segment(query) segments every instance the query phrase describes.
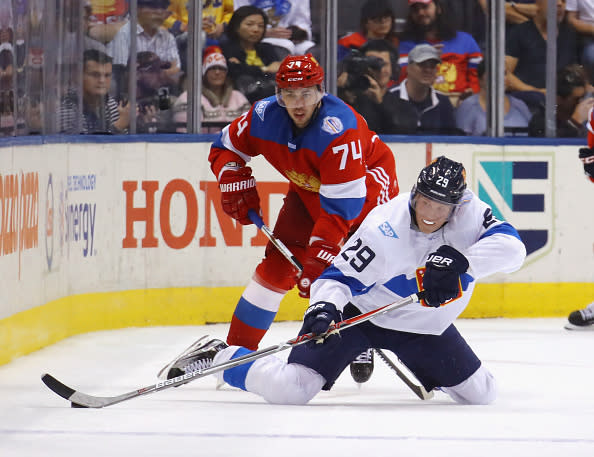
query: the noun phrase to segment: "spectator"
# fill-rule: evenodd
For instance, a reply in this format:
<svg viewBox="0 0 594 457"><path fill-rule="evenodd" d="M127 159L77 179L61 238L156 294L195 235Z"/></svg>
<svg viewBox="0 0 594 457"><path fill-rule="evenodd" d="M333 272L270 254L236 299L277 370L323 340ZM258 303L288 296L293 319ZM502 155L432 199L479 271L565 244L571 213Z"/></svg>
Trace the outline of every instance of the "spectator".
<svg viewBox="0 0 594 457"><path fill-rule="evenodd" d="M9 90L13 89L13 59L14 55L13 52L13 48L11 44L7 42L2 42L0 45L0 91Z"/></svg>
<svg viewBox="0 0 594 457"><path fill-rule="evenodd" d="M176 84L179 78L180 66L180 59L175 39L163 26L165 20L169 15L167 9L170 0L137 0L138 10L138 21L136 34L137 42L137 52L150 51L158 55L161 60L170 64L165 73L169 84ZM130 45L130 22L127 22L118 32L114 38L108 45L109 54L113 57L113 64L123 66L128 65Z"/></svg>
<svg viewBox="0 0 594 457"><path fill-rule="evenodd" d="M581 52L581 62L586 69L590 80L594 82L594 0L567 0L566 8L567 12L567 21L578 33L581 40L580 46Z"/></svg>
<svg viewBox="0 0 594 457"><path fill-rule="evenodd" d="M456 30L467 32L473 37L483 52L485 52L487 36L487 27L486 23L487 17L487 0L443 0L445 7L449 12L449 16L456 21L454 26Z"/></svg>
<svg viewBox="0 0 594 457"><path fill-rule="evenodd" d="M485 61L480 61L478 68L478 74L480 85L480 90L478 94L475 94L463 100L456 110L456 125L468 135L479 136L486 135L487 125L487 118L486 114L487 102L487 76L485 66ZM532 116L530 110L524 102L516 98L509 95L504 95L504 128L512 129L523 129L526 136L528 132L528 125Z"/></svg>
<svg viewBox="0 0 594 457"><path fill-rule="evenodd" d="M250 103L242 93L234 89L228 74L228 70L226 60L218 47L208 51L204 58L202 69L203 73L201 102L202 116L202 123L229 123L250 109ZM184 91L176 101L173 108L176 131L183 133L187 132L187 91ZM222 126L218 125L203 126L201 133L216 133L220 131Z"/></svg>
<svg viewBox="0 0 594 457"><path fill-rule="evenodd" d="M172 120L173 107L175 100L171 93L167 72L171 66L170 62L161 60L157 54L150 51L142 51L137 54L137 133L163 133L175 131Z"/></svg>
<svg viewBox="0 0 594 457"><path fill-rule="evenodd" d="M398 134L413 133L416 129L416 112L411 104L387 90L398 80L400 69L398 62L398 50L385 40L368 40L355 56L349 57L344 60L346 71L340 75L338 83L340 97L352 105L366 120L370 129L380 134Z"/></svg>
<svg viewBox="0 0 594 457"><path fill-rule="evenodd" d="M105 45L100 41L90 36L91 23L92 11L92 4L90 0L85 0L84 7L83 17L84 49L95 49L107 54L107 49Z"/></svg>
<svg viewBox="0 0 594 457"><path fill-rule="evenodd" d="M222 44L223 53L227 60L230 76L236 88L246 95L250 103L269 96L274 95L274 75L280 66L280 61L276 60L276 53L272 45L262 42L267 26L268 18L261 9L251 6L244 6L235 10L225 33L229 39Z"/></svg>
<svg viewBox="0 0 594 457"><path fill-rule="evenodd" d="M544 98L546 82L547 4L547 0L536 0L537 12L535 18L516 26L506 40L506 50L505 63L508 74L510 93L526 102L532 112L537 110L540 105L544 104ZM565 13L565 0L557 0L557 22L558 26L557 45L557 70L561 69L572 63L577 63L577 45L575 32L564 19Z"/></svg>
<svg viewBox="0 0 594 457"><path fill-rule="evenodd" d="M102 43L109 43L115 36L121 27L128 21L129 11L129 0L90 0L91 6L91 14L89 19L90 23L89 32L90 37Z"/></svg>
<svg viewBox="0 0 594 457"><path fill-rule="evenodd" d="M399 43L395 30L395 15L389 0L368 0L362 5L360 13L360 30L349 34L339 39L338 44L337 58L339 62L353 50L358 49L371 39L384 39L390 42L393 46L398 47Z"/></svg>
<svg viewBox="0 0 594 457"><path fill-rule="evenodd" d="M514 25L520 24L529 21L535 17L537 13L537 7L534 0L519 0L515 1L505 1L506 33L510 32ZM487 0L478 0L486 5Z"/></svg>
<svg viewBox="0 0 594 457"><path fill-rule="evenodd" d="M78 97L74 94L70 94L63 100L59 115L60 125L59 129L60 133L75 134L80 133L87 134L104 133L109 134L126 133L129 122L129 107L123 103L118 104L114 98L108 94L112 75L112 58L98 50L86 50L83 55L83 75L82 96L83 116L79 132L79 112Z"/></svg>
<svg viewBox="0 0 594 457"><path fill-rule="evenodd" d="M587 92L590 86L585 70L580 65L572 64L559 71L557 77L556 133L557 137L586 137L588 132L586 126L589 111L594 107L594 94ZM529 124L530 136L545 136L545 107L542 103Z"/></svg>
<svg viewBox="0 0 594 457"><path fill-rule="evenodd" d="M457 31L453 26L447 10L443 4L442 0L408 0L410 7L400 46L400 63L403 70L400 78L406 77L409 51L417 45L423 43L427 43L438 47L441 51L441 62L434 85L435 89L450 96L452 103L456 104L459 98L463 98L479 91L479 85L477 73L477 65L483 58L482 53L477 43L471 35L465 32Z"/></svg>
<svg viewBox="0 0 594 457"><path fill-rule="evenodd" d="M233 0L203 0L202 15L202 29L208 38L215 40L219 39L222 35L233 13L234 8L234 4ZM175 37L187 31L188 17L187 0L171 0L169 10L171 14L164 22L164 25Z"/></svg>
<svg viewBox="0 0 594 457"><path fill-rule="evenodd" d="M441 61L439 51L433 46L426 44L421 44L414 47L408 54L408 64L409 70L407 78L398 86L389 91L408 102L415 108L417 133L450 134L460 133L456 128L453 107L448 97L437 92L433 87L438 71L438 65Z"/></svg>
<svg viewBox="0 0 594 457"><path fill-rule="evenodd" d="M312 40L310 2L301 0L281 0L272 2L269 0L235 0L234 5L237 10L240 6L251 5L263 10L268 17L268 24L263 42L273 45L277 50L277 57L280 61L287 55L303 55L315 45Z"/></svg>

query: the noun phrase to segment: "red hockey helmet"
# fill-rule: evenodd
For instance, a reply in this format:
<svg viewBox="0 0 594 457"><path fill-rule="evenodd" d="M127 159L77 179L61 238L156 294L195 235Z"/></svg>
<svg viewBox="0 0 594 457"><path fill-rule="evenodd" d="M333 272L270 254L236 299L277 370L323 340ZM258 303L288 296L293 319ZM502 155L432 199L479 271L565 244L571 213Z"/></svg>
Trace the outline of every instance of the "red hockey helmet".
<svg viewBox="0 0 594 457"><path fill-rule="evenodd" d="M282 89L290 88L307 87L315 85L322 85L324 80L324 70L310 53L306 55L289 55L282 61L276 75L276 82L277 88Z"/></svg>

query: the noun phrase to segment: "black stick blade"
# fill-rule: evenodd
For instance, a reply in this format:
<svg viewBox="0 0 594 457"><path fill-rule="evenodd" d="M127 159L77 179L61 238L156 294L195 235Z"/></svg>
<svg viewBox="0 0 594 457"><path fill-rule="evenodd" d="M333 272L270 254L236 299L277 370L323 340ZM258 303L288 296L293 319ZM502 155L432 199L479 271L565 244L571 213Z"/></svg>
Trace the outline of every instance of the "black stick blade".
<svg viewBox="0 0 594 457"><path fill-rule="evenodd" d="M74 390L62 383L52 376L46 373L42 375L41 379L47 387L58 395L67 400L69 400L71 396L76 392Z"/></svg>

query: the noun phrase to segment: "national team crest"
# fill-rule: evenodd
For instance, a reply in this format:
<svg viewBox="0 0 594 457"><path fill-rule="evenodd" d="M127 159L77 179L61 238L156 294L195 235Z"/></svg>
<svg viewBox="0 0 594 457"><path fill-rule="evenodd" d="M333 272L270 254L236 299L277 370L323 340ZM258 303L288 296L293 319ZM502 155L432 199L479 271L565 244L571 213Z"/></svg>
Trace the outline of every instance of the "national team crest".
<svg viewBox="0 0 594 457"><path fill-rule="evenodd" d="M388 237L399 238L395 231L386 220L385 222L384 222L378 226L379 230L381 231L383 235Z"/></svg>
<svg viewBox="0 0 594 457"><path fill-rule="evenodd" d="M548 154L520 155L505 154L505 159L501 155L475 154L474 177L474 187L477 191L479 198L491 206L494 216L500 220L506 220L516 228L527 249L528 258L545 253L552 248L553 219L554 221L553 194L554 185L553 178L553 153Z"/></svg>
<svg viewBox="0 0 594 457"><path fill-rule="evenodd" d="M342 132L344 128L342 123L340 119L336 117L332 116L328 116L323 119L322 124L322 130L334 135L334 134L338 134Z"/></svg>
<svg viewBox="0 0 594 457"><path fill-rule="evenodd" d="M267 105L271 102L268 100L262 100L257 103L254 109L254 110L258 116L263 122L264 120L264 115Z"/></svg>

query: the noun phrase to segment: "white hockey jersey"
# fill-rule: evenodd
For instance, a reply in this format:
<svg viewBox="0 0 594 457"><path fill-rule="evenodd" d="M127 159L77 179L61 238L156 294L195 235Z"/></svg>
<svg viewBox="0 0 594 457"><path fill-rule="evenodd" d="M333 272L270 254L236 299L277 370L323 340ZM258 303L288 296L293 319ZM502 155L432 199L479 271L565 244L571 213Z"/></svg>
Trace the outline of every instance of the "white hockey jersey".
<svg viewBox="0 0 594 457"><path fill-rule="evenodd" d="M350 237L333 263L312 285L310 302L326 301L335 304L341 311L349 301L363 313L402 299L422 289L422 277L428 255L444 244L452 246L467 257L469 264L469 270L461 276L462 295L438 308L429 307L414 303L382 315L370 320L377 326L401 331L439 335L455 320L468 304L477 280L498 272L509 273L520 269L526 256L526 249L514 227L506 222L497 220L493 215L490 207L482 201L470 190L466 190L459 206L455 209L448 222L436 232L425 234L413 227L409 207L410 192L403 193L390 201L373 209L356 232Z"/></svg>

